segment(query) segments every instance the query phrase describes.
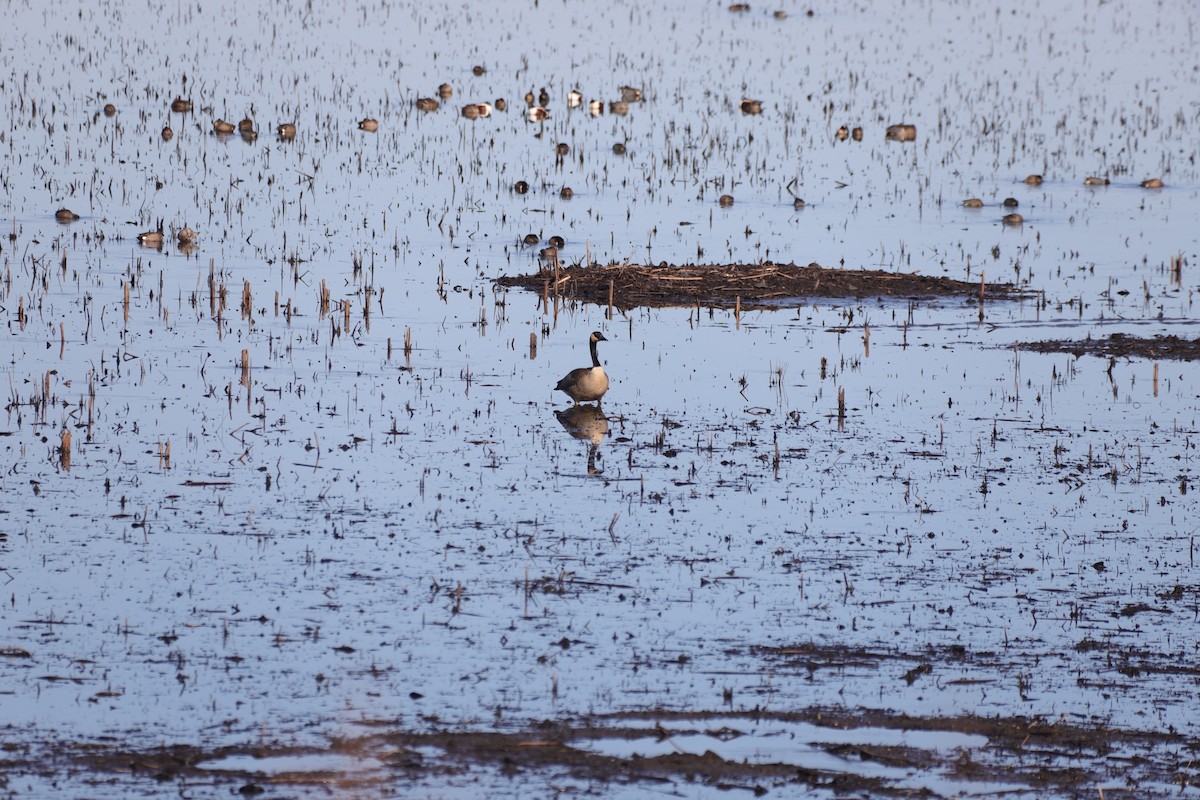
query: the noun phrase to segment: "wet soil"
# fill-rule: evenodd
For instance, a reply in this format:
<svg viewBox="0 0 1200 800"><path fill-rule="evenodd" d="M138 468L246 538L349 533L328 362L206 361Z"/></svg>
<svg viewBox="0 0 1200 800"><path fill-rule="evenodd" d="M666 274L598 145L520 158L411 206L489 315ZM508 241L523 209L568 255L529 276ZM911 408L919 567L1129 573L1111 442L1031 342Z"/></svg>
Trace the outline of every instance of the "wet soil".
<svg viewBox="0 0 1200 800"><path fill-rule="evenodd" d="M1173 731L1136 731L1027 716L990 718L967 714L935 717L876 710L816 707L794 712L669 711L661 709L542 721L518 730L442 730L436 717L428 715L414 731L388 720L364 721L369 733L337 739L322 753L274 744L209 749L182 745L135 750L122 745L52 743L36 756L21 747L6 752L9 765L46 774L87 770L103 783L107 776L151 793L170 783L195 787L206 784L248 797L285 788L300 793L307 787L343 790L370 787L402 787L455 777L491 791L570 780L586 782L593 790L707 787L722 790L742 789L758 796L809 791L821 796L867 795L892 797L939 796L941 792L897 776L935 775L952 786L999 789L1010 796L1089 796L1103 782L1107 798L1164 796L1200 786L1200 770L1192 764L1200 744ZM845 762L845 768L806 765L796 745L782 746L779 758L742 758L672 746L699 737L718 748L764 727L785 728L804 724L807 751ZM872 741L871 731L931 733L981 742L981 746L936 748ZM361 769L217 767L223 761L248 765L280 758L293 765L334 755L369 765ZM605 741L634 743L620 756L595 751L594 744ZM664 744L669 752L642 756L636 748L663 750L649 743ZM858 659L856 653L825 653L831 659Z"/></svg>
<svg viewBox="0 0 1200 800"><path fill-rule="evenodd" d="M611 264L606 266L577 264L561 268L546 268L530 274L500 277L495 283L505 287L520 287L552 295L620 308L677 306L687 304L752 307L774 301L808 298L917 297L944 297L959 296L972 299L1018 299L1031 295L1011 284L991 284L958 280L945 277L867 269L857 270L827 268L815 263L806 265L766 263L756 264L671 265L664 262L657 265Z"/></svg>
<svg viewBox="0 0 1200 800"><path fill-rule="evenodd" d="M1042 353L1069 353L1076 356L1089 355L1113 358L1143 358L1160 360L1191 361L1200 360L1200 339L1191 339L1175 336L1139 337L1117 332L1105 338L1078 340L1051 340L1032 342L1017 345L1021 349Z"/></svg>

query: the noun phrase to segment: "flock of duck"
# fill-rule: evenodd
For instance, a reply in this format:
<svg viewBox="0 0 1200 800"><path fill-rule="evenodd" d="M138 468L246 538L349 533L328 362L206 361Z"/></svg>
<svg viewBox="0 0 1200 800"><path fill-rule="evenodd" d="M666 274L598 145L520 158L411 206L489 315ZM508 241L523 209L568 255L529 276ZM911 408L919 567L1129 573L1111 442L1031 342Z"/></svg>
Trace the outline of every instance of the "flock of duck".
<svg viewBox="0 0 1200 800"><path fill-rule="evenodd" d="M236 133L249 143L255 141L260 135L252 118L246 117L236 124L219 117L212 121L212 133L219 137L229 137ZM525 94L526 117L529 122L542 122L551 116L546 107L550 104L550 93L543 87L536 96L532 89ZM641 88L622 85L619 89L620 99L607 103L609 114L627 115L631 104L642 102L643 94ZM509 106L505 98L497 98L494 103L482 102L468 103L462 107L462 116L472 120L491 116L493 110L504 112ZM418 97L414 103L416 110L423 112L437 111L442 103L453 96L455 90L449 83L438 86L437 97ZM161 225L157 229L137 234L137 241L147 247L160 248L166 238ZM186 250L194 246L198 235L189 226L175 233L179 245ZM292 141L297 135L297 126L293 121L276 125L275 132L281 141ZM171 112L186 114L194 112L193 102L177 95L169 105ZM359 130L373 134L380 129L379 119L366 116L356 124ZM64 207L56 211L56 219L65 224L81 219L79 215ZM574 88L567 95L567 107L577 108L583 105L583 94ZM587 107L591 116L602 116L607 105L599 100L591 100ZM176 134L169 124L161 129L162 141L171 141ZM541 253L544 258L551 259L562 244L551 241L551 247ZM118 111L111 102L103 107L105 117L114 117ZM556 146L557 157L562 158L569 152L569 145L561 143ZM528 191L528 184L518 180L513 190L523 194ZM559 194L569 200L574 192L565 186ZM475 66L473 72L477 77L487 72L483 66ZM623 145L614 146L614 153L623 154Z"/></svg>
<svg viewBox="0 0 1200 800"><path fill-rule="evenodd" d="M1011 211L1000 219L1003 224L1011 226L1018 226L1023 224L1024 218L1019 212ZM1092 187L1107 186L1111 183L1108 178L1089 176L1084 179L1083 185ZM1139 184L1142 188L1151 189L1164 189L1164 182L1159 178L1148 178ZM1031 174L1024 179L1023 183L1030 186L1041 186L1044 182L1044 177L1039 174ZM964 201L962 205L967 208L976 209L983 208L985 204L983 200L975 196ZM1003 200L1002 206L1007 209L1014 209L1018 207L1019 203L1015 198L1009 197Z"/></svg>
<svg viewBox="0 0 1200 800"><path fill-rule="evenodd" d="M642 88L625 85L618 88L620 99L607 102L595 99L588 101L588 112L593 116L602 116L607 108L609 114L627 115L631 104L641 103L644 97ZM550 94L544 86L537 94L531 89L524 95L526 120L541 123L549 117ZM219 117L212 122L212 132L224 138L238 132L245 141L254 141L259 134L252 119L248 117L235 124ZM503 97L490 102L471 102L461 106L462 117L473 120L490 117L494 111L506 111L509 105ZM414 103L416 110L433 113L454 95L454 87L447 82L438 86L437 97L418 97ZM887 126L885 139L900 142L911 142L917 139L916 125L904 123ZM138 234L138 242L149 247L161 247L165 238L161 225L158 229ZM863 127L842 125L835 133L836 140L863 141ZM763 101L744 97L738 105L744 115L762 114ZM275 132L282 141L289 141L297 136L297 126L293 121L276 125ZM194 246L197 236L194 230L186 227L176 233L177 242L185 249ZM193 102L177 95L170 104L170 111L177 113L191 113L194 109ZM567 108L580 108L584 102L584 95L576 88L567 93ZM1025 218L1018 212L1011 210L1000 219L1004 225L1017 226L1023 224ZM373 133L380 129L379 119L366 117L357 123L360 130ZM56 211L56 218L65 224L80 218L65 207ZM1146 189L1160 189L1165 186L1160 178L1149 178L1140 183ZM1085 186L1106 186L1111 181L1102 177L1086 177ZM962 202L966 208L982 208L986 205L981 198L973 197ZM1044 182L1043 175L1027 176L1023 183L1036 187ZM723 207L733 206L733 195L722 194L717 203ZM162 128L161 135L164 142L174 138L174 130L168 125ZM569 145L560 142L555 149L560 159L569 151ZM1015 209L1019 202L1010 196L1003 201L1005 209ZM513 189L520 195L528 191L528 185L518 180ZM102 111L108 118L116 115L116 108L109 102ZM542 253L543 258L552 259L557 248L551 242L551 248ZM472 71L477 77L487 72L483 66L474 66ZM571 198L571 189L563 187L561 194L566 199ZM619 144L613 147L616 154L623 154L624 147ZM797 197L794 204L798 209L804 206L804 201Z"/></svg>
<svg viewBox="0 0 1200 800"><path fill-rule="evenodd" d="M602 116L607 108L609 113L621 116L629 114L631 103L642 102L643 93L639 87L623 86L619 88L620 99L606 103L597 99L589 100L588 111L593 116ZM526 107L525 116L529 122L543 122L551 116L548 107L551 97L544 86L536 95L531 88L524 96ZM505 98L498 98L493 102L471 102L462 106L461 113L464 118L473 120L490 117L494 111L505 112L509 106ZM437 97L419 97L415 102L415 107L422 112L435 112L454 95L454 89L449 83L443 83L438 88ZM577 89L572 89L567 96L567 106L573 109L583 106L584 95ZM365 130L376 130L378 125L377 120L365 119L359 126ZM473 73L478 76L487 71L482 66L473 67ZM375 127L367 127L368 123Z"/></svg>

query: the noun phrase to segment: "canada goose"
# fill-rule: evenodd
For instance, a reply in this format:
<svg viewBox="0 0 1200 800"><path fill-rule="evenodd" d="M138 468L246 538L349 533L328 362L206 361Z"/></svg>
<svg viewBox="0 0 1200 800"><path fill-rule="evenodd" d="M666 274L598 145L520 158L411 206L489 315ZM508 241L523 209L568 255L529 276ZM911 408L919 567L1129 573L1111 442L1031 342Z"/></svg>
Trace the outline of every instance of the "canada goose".
<svg viewBox="0 0 1200 800"><path fill-rule="evenodd" d="M593 366L577 368L571 371L557 383L554 389L564 391L577 405L582 401L596 401L598 405L609 386L609 380L598 358L597 345L598 341L607 341L601 332L593 331L588 339Z"/></svg>

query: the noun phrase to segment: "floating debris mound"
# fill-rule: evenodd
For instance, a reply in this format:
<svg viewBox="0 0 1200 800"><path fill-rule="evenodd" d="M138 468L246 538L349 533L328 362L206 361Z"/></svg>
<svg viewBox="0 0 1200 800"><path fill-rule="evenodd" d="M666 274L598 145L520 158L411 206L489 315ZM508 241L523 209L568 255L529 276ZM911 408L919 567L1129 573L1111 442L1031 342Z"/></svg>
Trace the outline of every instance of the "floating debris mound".
<svg viewBox="0 0 1200 800"><path fill-rule="evenodd" d="M1114 358L1132 358L1137 357L1159 360L1200 361L1200 339L1186 339L1171 335L1146 338L1126 335L1118 332L1104 338L1081 340L1052 340L1024 343L1017 346L1021 349L1043 353L1069 353L1077 357L1085 355Z"/></svg>
<svg viewBox="0 0 1200 800"><path fill-rule="evenodd" d="M618 308L675 306L684 304L735 305L750 307L795 298L818 297L932 297L962 296L978 299L982 293L986 299L1020 299L1034 296L1012 285L962 281L949 278L873 270L831 269L813 263L806 266L773 263L713 265L669 265L664 262L657 265L618 264L583 266L548 267L530 275L502 276L495 282L502 287L518 287L599 304L610 303Z"/></svg>

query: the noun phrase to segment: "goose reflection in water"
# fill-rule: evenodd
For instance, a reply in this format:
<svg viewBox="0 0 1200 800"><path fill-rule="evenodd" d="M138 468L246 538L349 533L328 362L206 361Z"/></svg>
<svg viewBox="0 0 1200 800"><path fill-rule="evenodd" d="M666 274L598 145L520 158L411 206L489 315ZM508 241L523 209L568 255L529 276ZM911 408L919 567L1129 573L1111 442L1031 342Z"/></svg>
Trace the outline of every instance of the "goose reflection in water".
<svg viewBox="0 0 1200 800"><path fill-rule="evenodd" d="M589 475L597 475L601 472L596 466L596 460L599 454L599 447L609 433L609 420L598 406L586 405L576 405L564 410L556 411L555 416L566 431L573 437L588 442L587 471Z"/></svg>

